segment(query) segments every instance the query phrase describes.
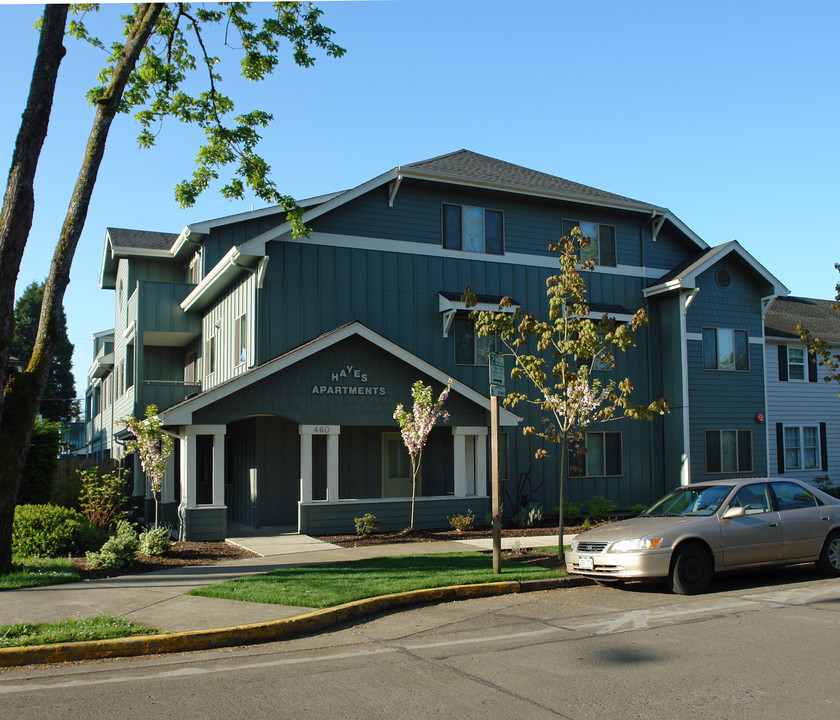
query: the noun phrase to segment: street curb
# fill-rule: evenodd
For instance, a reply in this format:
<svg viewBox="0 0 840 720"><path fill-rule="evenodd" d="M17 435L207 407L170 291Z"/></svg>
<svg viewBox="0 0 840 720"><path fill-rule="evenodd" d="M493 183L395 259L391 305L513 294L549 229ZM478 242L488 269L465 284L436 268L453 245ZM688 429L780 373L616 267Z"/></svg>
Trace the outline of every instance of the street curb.
<svg viewBox="0 0 840 720"><path fill-rule="evenodd" d="M524 581L518 581L452 586L418 590L369 598L280 620L233 627L157 635L23 647L0 648L0 667L13 667L31 664L64 662L203 650L277 641L355 622L370 616L413 606L492 596L581 586L595 584L592 580L581 576Z"/></svg>

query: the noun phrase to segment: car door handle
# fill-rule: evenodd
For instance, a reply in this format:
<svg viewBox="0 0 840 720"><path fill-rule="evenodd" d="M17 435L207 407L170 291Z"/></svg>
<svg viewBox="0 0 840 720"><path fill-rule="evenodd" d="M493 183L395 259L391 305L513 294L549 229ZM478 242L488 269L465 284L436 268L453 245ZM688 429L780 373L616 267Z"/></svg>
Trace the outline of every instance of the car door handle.
<svg viewBox="0 0 840 720"><path fill-rule="evenodd" d="M830 517L824 516L820 518L824 521L829 521L830 519Z"/></svg>
<svg viewBox="0 0 840 720"><path fill-rule="evenodd" d="M772 527L777 527L780 525L776 522L772 522L774 523L769 523L769 526Z"/></svg>

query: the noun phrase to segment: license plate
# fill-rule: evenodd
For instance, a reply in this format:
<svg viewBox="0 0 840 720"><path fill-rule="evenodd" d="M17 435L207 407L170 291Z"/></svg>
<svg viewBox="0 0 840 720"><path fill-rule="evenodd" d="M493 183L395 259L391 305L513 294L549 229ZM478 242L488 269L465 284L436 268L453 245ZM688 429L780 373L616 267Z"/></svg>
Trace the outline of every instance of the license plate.
<svg viewBox="0 0 840 720"><path fill-rule="evenodd" d="M578 558L579 568L581 570L586 570L590 571L594 570L594 561L592 557L588 556L581 556Z"/></svg>

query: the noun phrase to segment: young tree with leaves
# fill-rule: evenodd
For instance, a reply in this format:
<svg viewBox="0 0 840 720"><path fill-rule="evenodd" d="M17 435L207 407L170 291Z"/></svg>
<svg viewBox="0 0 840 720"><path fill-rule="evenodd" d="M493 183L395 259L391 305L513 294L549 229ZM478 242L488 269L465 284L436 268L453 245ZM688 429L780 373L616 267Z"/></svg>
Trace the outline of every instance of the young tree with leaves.
<svg viewBox="0 0 840 720"><path fill-rule="evenodd" d="M523 428L524 435L535 435L558 446L560 465L558 484L559 510L558 535L558 558L564 558L563 532L565 512L565 497L570 455L585 453L585 431L592 423L609 421L621 418L649 419L668 410L664 397L646 406L633 406L629 398L633 387L628 377L617 383L611 379L604 383L595 371L615 368L615 350L624 351L635 344L633 332L648 322L644 309L637 310L629 323L621 323L606 315L599 320L592 319L583 272L594 267L592 256L585 260L590 243L577 227L548 248L559 255L560 272L546 280L549 309L548 320L541 320L518 309L513 313L503 311L512 304L509 298L501 300L499 312L485 311L473 312L478 336L497 335L514 359L511 378L527 380L536 392L535 398L521 392L509 392L504 402L507 408L525 401L543 412L542 427L530 426ZM468 306L476 305L476 297L468 286L464 298ZM536 451L537 460L549 455L545 447Z"/></svg>
<svg viewBox="0 0 840 720"><path fill-rule="evenodd" d="M125 425L127 430L133 434L134 439L125 441L126 454L129 455L136 452L139 456L142 469L146 475L155 503L155 510L154 529L158 529L158 509L162 485L169 456L172 452L174 443L173 437L163 431L163 421L158 414L158 407L152 404L146 407L145 419L139 420L132 416L122 418L118 421Z"/></svg>
<svg viewBox="0 0 840 720"><path fill-rule="evenodd" d="M340 57L345 51L331 40L332 31L318 22L322 12L309 3L277 2L270 17L255 17L250 3L232 3L211 8L183 3L143 3L121 9L124 27L122 35L107 44L89 34L81 18L68 20L68 15L98 9L98 5L46 5L40 28L40 38L27 101L14 149L0 217L0 477L0 572L10 566L12 526L18 485L30 433L47 380L57 341L60 310L112 122L119 113L134 113L141 125L140 144L150 147L161 122L168 117L199 126L205 136L192 177L176 185L176 200L186 207L219 176L221 168L234 165L233 177L220 190L228 198L242 198L247 187L262 200L286 208L295 236L303 235L302 212L291 198L280 193L269 177L270 165L255 151L260 132L273 119L262 110L236 113L234 101L220 91L220 58L210 52L206 38L208 28L223 27L228 48L235 46L241 72L248 80L263 81L278 65L281 41L290 42L296 64L307 68L314 63L313 48L320 48L329 56ZM9 359L14 329L14 288L34 214L34 177L49 122L60 63L65 54L65 33L106 51L106 65L88 96L95 110L91 130L46 281L36 341L24 372L10 378ZM190 94L196 82L205 85L202 93Z"/></svg>
<svg viewBox="0 0 840 720"><path fill-rule="evenodd" d="M805 344L809 352L815 356L826 372L824 378L825 382L835 382L840 383L840 352L814 333L800 322L797 326L797 331L800 335L800 341ZM831 305L832 310L840 312L840 282L835 286L837 302ZM840 272L840 264L835 264L835 268ZM840 321L840 314L837 319Z"/></svg>
<svg viewBox="0 0 840 720"><path fill-rule="evenodd" d="M412 487L410 523L406 531L414 531L416 488L419 475L423 451L430 433L438 420L446 421L450 418L448 412L443 410L443 405L448 397L453 380L449 379L446 387L441 393L437 400L433 400L431 385L426 387L422 381L416 381L412 387L413 408L411 412L406 411L401 403L397 407L393 416L400 428L402 439L410 457L412 477Z"/></svg>

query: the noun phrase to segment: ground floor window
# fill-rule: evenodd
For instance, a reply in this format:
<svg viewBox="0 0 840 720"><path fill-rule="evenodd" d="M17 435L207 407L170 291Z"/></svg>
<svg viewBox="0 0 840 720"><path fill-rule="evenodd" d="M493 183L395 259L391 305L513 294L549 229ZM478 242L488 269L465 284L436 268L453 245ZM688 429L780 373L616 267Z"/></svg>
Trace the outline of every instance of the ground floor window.
<svg viewBox="0 0 840 720"><path fill-rule="evenodd" d="M745 472L752 472L752 432L745 430L711 430L706 432L706 470L710 473Z"/></svg>
<svg viewBox="0 0 840 720"><path fill-rule="evenodd" d="M618 476L622 475L622 459L621 432L587 432L586 437L586 452L584 460L585 470L585 475L589 477Z"/></svg>
<svg viewBox="0 0 840 720"><path fill-rule="evenodd" d="M196 435L196 505L213 505L213 455L214 439L212 435Z"/></svg>
<svg viewBox="0 0 840 720"><path fill-rule="evenodd" d="M784 461L786 470L813 469L819 468L820 450L818 426L784 426Z"/></svg>

